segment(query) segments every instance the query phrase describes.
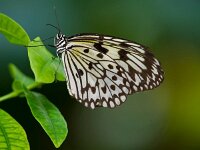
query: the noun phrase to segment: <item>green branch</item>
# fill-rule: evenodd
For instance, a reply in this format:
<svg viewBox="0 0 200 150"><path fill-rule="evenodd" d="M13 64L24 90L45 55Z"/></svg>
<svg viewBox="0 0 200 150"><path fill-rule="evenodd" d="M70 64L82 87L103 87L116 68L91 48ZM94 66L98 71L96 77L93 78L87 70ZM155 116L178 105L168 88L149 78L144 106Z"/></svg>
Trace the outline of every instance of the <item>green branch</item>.
<svg viewBox="0 0 200 150"><path fill-rule="evenodd" d="M0 97L0 102L4 101L5 100L13 98L18 96L25 91L21 90L18 90L20 91L13 91L5 95ZM34 82L34 83L28 86L27 88L28 90L32 90L33 89L41 86L43 84L39 83Z"/></svg>

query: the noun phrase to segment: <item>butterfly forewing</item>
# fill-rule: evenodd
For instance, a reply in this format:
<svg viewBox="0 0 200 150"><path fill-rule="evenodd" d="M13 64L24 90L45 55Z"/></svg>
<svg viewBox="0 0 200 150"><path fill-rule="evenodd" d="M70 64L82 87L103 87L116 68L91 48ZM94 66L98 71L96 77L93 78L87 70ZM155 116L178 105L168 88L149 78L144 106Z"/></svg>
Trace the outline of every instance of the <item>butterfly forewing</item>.
<svg viewBox="0 0 200 150"><path fill-rule="evenodd" d="M109 107L112 108L123 103L126 99L128 95L136 92L141 91L152 89L158 86L163 80L163 72L159 62L153 55L147 48L139 44L126 40L114 37L94 34L83 34L70 37L65 39L66 45L67 45L62 53L62 58L64 65L66 75L68 79L68 88L70 95L76 98L79 102L84 104L85 106L93 109L97 106Z"/></svg>

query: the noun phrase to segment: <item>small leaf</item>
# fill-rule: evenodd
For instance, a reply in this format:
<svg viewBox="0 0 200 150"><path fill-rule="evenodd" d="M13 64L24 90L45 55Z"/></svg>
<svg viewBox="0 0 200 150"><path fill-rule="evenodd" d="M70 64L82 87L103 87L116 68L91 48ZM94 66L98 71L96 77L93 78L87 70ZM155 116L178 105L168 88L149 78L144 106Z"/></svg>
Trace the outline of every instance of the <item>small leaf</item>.
<svg viewBox="0 0 200 150"><path fill-rule="evenodd" d="M0 13L0 33L2 33L10 43L15 44L21 45L25 46L23 45L28 45L28 44L30 40L28 35L24 29L17 23L12 19L4 14Z"/></svg>
<svg viewBox="0 0 200 150"><path fill-rule="evenodd" d="M68 130L67 128L67 124L64 118L60 112L56 107L56 106L49 101L45 96L39 93L29 91L25 89L25 94L27 101L32 113L35 118L40 124L48 135L54 144L56 148L60 147L60 146L66 138Z"/></svg>
<svg viewBox="0 0 200 150"><path fill-rule="evenodd" d="M32 47L28 47L28 54L32 71L33 71L35 76L35 80L38 82L45 83L51 83L55 80L55 76L58 80L63 81L65 80L64 71L62 64L59 65L59 61L61 61L57 58L53 58L55 57L44 47L46 46L37 46L40 45L44 45L41 41L39 37L35 39L33 40L35 41L30 42L29 46L33 46Z"/></svg>
<svg viewBox="0 0 200 150"><path fill-rule="evenodd" d="M23 90L22 84L23 85L26 87L35 83L35 81L31 78L22 73L14 64L9 64L9 70L11 75L14 80L12 86L13 90L16 91Z"/></svg>
<svg viewBox="0 0 200 150"><path fill-rule="evenodd" d="M62 62L60 62L61 60L57 58L54 59L56 59L54 63L55 63L54 66L55 71L56 75L56 80L61 81L66 81L67 80L64 73L64 68Z"/></svg>
<svg viewBox="0 0 200 150"><path fill-rule="evenodd" d="M1 109L0 110L0 145L0 150L28 150L30 149L28 141L26 134L24 130L18 122L7 113Z"/></svg>
<svg viewBox="0 0 200 150"><path fill-rule="evenodd" d="M14 80L12 84L12 87L13 91L22 91L23 89L23 85L21 81L19 80Z"/></svg>

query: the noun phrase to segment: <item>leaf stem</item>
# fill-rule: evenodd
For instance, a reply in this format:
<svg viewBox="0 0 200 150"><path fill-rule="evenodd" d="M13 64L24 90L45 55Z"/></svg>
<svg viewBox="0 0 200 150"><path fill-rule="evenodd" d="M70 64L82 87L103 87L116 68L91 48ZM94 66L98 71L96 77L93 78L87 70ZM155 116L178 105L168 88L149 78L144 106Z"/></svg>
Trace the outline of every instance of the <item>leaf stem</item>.
<svg viewBox="0 0 200 150"><path fill-rule="evenodd" d="M13 98L17 96L18 96L19 93L15 91L11 92L5 95L0 97L0 102L5 100L8 99Z"/></svg>
<svg viewBox="0 0 200 150"><path fill-rule="evenodd" d="M20 94L24 92L25 91L21 90L19 91L13 91L5 95L0 97L0 102L2 102L2 101L16 97ZM36 82L32 84L27 87L28 90L35 89L33 88L39 87L43 84L39 83Z"/></svg>

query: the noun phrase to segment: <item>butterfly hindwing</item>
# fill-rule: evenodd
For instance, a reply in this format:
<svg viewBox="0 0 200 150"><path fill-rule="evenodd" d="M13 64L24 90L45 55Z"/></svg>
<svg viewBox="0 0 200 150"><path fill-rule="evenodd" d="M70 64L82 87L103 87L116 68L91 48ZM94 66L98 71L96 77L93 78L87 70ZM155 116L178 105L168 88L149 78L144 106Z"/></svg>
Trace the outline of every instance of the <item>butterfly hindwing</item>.
<svg viewBox="0 0 200 150"><path fill-rule="evenodd" d="M89 56L78 52L82 48L74 46L71 50L63 54L62 57L64 64L66 64L65 69L68 80L68 89L71 95L73 96L87 107L93 108L96 106L110 107L112 108L120 104L126 100L127 95L129 91L130 86L124 85L123 81L124 82L129 82L119 65L114 61L108 57L106 58L106 54L104 59L98 57L99 52L90 49L91 53Z"/></svg>

